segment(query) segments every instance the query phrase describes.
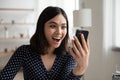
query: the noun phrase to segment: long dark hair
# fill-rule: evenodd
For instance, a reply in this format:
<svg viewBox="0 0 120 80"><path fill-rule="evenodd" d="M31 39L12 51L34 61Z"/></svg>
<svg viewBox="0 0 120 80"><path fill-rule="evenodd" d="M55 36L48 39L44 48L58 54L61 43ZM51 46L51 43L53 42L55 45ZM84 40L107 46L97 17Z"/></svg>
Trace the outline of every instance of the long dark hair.
<svg viewBox="0 0 120 80"><path fill-rule="evenodd" d="M31 47L35 50L40 54L44 54L48 53L46 52L48 48L49 44L46 39L44 32L44 27L45 23L54 17L59 14L61 14L65 17L67 24L67 33L61 44L58 48L55 49L54 53L57 54L61 54L66 51L66 47L68 42L69 35L68 34L69 31L68 30L69 25L68 27L68 20L67 16L65 12L62 8L58 7L48 6L50 7L45 8L41 14L40 15L38 19L36 31L30 40L30 43Z"/></svg>

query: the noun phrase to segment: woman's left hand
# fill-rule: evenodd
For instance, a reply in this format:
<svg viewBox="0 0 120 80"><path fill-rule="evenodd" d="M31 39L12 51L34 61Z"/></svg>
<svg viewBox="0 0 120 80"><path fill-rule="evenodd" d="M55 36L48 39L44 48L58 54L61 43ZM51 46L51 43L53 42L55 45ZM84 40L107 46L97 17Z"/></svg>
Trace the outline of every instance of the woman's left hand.
<svg viewBox="0 0 120 80"><path fill-rule="evenodd" d="M75 35L74 38L72 41L72 47L70 48L70 52L73 57L77 63L74 69L73 70L73 74L77 76L78 75L83 75L85 72L88 66L89 60L90 48L89 43L85 41L83 34L80 35L80 36L82 40L82 46L79 42L79 41Z"/></svg>

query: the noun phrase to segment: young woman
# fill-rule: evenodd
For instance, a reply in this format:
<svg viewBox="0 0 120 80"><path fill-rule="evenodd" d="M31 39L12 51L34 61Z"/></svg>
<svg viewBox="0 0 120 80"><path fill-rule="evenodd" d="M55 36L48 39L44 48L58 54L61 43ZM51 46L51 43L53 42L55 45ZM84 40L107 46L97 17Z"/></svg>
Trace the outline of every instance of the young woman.
<svg viewBox="0 0 120 80"><path fill-rule="evenodd" d="M32 37L30 41L30 45L23 45L18 48L12 56L5 67L0 73L0 80L13 80L14 77L21 67L23 68L24 80L80 80L81 77L85 72L88 66L89 56L89 44L84 40L84 36L82 35L81 34L82 42L82 47L78 40L76 36L74 36L74 37L71 44L73 46L68 48L68 37L69 39L68 30L69 26L68 25L68 21L67 16L63 9L56 7L48 6L50 7L45 8L41 14L38 20L37 25L36 31L34 35Z"/></svg>

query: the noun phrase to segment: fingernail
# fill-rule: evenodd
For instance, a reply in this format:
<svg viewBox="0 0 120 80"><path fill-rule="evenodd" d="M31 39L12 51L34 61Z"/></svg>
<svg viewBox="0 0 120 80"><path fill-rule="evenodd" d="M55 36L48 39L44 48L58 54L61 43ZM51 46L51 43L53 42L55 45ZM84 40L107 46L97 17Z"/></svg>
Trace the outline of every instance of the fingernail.
<svg viewBox="0 0 120 80"><path fill-rule="evenodd" d="M83 36L83 34L80 35Z"/></svg>

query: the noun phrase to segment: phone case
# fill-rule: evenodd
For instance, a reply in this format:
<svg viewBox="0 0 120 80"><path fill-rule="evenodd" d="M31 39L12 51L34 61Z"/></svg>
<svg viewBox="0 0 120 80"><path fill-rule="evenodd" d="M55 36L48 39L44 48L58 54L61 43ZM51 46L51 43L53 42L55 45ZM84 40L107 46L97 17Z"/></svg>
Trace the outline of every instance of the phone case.
<svg viewBox="0 0 120 80"><path fill-rule="evenodd" d="M80 35L83 34L86 41L87 43L87 40L89 32L86 30L81 30L77 29L76 31L76 35L80 43L82 44L81 38Z"/></svg>

